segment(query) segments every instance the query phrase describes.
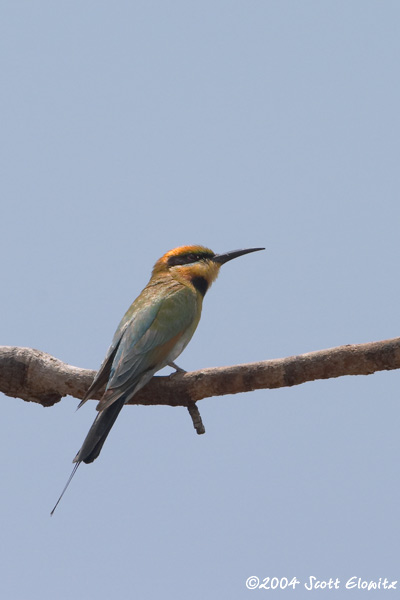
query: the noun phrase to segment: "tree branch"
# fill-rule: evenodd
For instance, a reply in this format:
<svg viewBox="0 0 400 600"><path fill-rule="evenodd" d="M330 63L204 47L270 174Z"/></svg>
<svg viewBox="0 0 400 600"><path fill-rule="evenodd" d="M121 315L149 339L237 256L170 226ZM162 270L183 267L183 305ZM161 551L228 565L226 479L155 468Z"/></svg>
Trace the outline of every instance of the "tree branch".
<svg viewBox="0 0 400 600"><path fill-rule="evenodd" d="M140 391L135 396L129 404L183 406L188 407L197 431L203 426L193 405L196 401L208 397L239 393L268 388L272 389L281 387L298 385L309 381L332 378L348 375L368 375L380 370L391 370L400 368L400 338L356 345L348 345L286 358L219 368L210 368L183 374L179 373L164 377L155 377ZM0 346L0 391L7 395L38 403L44 406L51 406L60 401L63 396L69 395L82 399L96 372L68 365L42 351L26 348Z"/></svg>

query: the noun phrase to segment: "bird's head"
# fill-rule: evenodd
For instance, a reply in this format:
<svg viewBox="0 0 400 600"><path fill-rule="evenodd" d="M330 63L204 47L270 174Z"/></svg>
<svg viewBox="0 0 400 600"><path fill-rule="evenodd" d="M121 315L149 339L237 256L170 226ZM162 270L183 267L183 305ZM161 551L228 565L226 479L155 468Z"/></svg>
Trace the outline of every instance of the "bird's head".
<svg viewBox="0 0 400 600"><path fill-rule="evenodd" d="M156 263L153 270L153 277L162 274L168 273L173 277L179 280L183 280L190 282L203 297L206 292L218 275L220 267L225 263L239 256L264 249L265 248L256 248L237 250L221 254L216 254L208 248L198 245L192 245L188 246L183 246L170 250L159 259Z"/></svg>

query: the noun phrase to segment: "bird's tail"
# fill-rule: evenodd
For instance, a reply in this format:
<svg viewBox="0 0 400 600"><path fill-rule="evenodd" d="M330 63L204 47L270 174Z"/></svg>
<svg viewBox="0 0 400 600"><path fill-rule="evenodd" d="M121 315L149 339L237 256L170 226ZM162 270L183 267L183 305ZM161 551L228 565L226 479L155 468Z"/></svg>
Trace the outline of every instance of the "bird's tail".
<svg viewBox="0 0 400 600"><path fill-rule="evenodd" d="M123 406L125 402L125 397L123 396L105 409L98 413L83 443L81 448L75 457L73 461L75 463L83 462L88 464L94 461L99 455L103 445Z"/></svg>
<svg viewBox="0 0 400 600"><path fill-rule="evenodd" d="M53 515L55 510L69 485L81 462L90 463L94 461L99 455L105 441L125 402L124 396L105 409L98 413L83 443L81 448L73 460L75 464L72 472L58 500L50 514Z"/></svg>

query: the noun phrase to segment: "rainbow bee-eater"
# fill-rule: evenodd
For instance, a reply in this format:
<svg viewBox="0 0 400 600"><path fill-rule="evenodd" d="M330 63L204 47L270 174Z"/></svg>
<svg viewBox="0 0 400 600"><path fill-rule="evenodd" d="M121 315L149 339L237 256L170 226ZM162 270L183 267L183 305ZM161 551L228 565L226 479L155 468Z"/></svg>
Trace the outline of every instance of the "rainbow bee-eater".
<svg viewBox="0 0 400 600"><path fill-rule="evenodd" d="M98 457L106 439L123 406L152 378L155 373L167 365L179 370L174 362L188 344L196 329L200 319L203 299L207 291L218 275L221 265L242 255L265 249L257 248L237 250L217 255L209 249L198 245L178 247L164 254L155 264L150 281L130 307L120 322L107 354L101 366L78 408L97 394L106 385L105 390L97 406L98 413L79 451L73 461L75 465L64 489L51 514L53 513L81 462L91 463Z"/></svg>

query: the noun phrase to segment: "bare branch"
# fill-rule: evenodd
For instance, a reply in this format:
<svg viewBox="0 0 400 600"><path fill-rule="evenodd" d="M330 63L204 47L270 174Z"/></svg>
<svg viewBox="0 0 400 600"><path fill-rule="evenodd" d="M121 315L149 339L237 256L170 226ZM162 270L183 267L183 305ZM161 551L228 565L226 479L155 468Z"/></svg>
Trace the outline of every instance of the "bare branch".
<svg viewBox="0 0 400 600"><path fill-rule="evenodd" d="M219 368L210 368L183 374L177 373L170 377L154 377L132 400L130 404L183 406L191 408L191 415L196 428L202 426L201 422L196 422L197 417L193 411L193 403L207 397L246 392L258 389L292 386L315 380L333 378L348 375L368 375L380 370L391 370L400 368L400 337L395 339L356 345L348 345L286 358ZM0 346L0 391L9 396L20 398L47 406L51 406L60 401L63 396L69 395L82 399L96 372L68 365L42 351L26 348Z"/></svg>
<svg viewBox="0 0 400 600"><path fill-rule="evenodd" d="M198 408L196 403L189 403L187 408L192 420L195 429L198 435L199 434L200 435L205 433L205 428Z"/></svg>

